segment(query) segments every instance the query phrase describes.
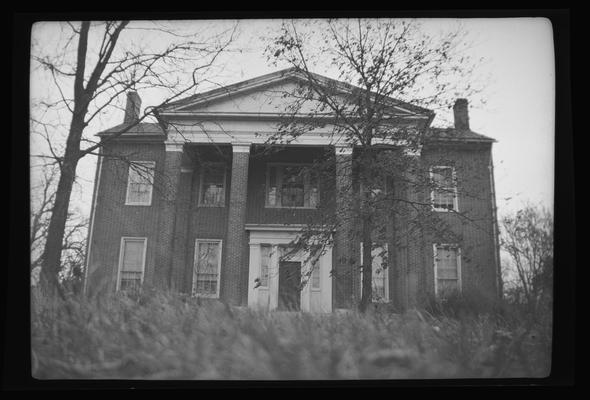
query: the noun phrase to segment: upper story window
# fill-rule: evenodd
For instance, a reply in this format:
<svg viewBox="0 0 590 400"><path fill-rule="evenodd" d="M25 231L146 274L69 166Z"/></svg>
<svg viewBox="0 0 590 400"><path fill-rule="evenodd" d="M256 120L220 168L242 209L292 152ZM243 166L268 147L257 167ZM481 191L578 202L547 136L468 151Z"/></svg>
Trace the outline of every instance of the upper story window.
<svg viewBox="0 0 590 400"><path fill-rule="evenodd" d="M430 168L430 176L433 187L431 194L431 200L432 206L435 211L458 211L457 179L454 167L446 166L435 166Z"/></svg>
<svg viewBox="0 0 590 400"><path fill-rule="evenodd" d="M374 243L372 247L372 302L389 302L389 284L387 264L387 260L388 248L387 244L379 246ZM360 248L361 265L363 265L363 245L361 241ZM362 294L362 272L361 270L360 286Z"/></svg>
<svg viewBox="0 0 590 400"><path fill-rule="evenodd" d="M221 207L225 206L226 169L225 164L221 163L208 163L203 165L201 172L201 187L199 201L199 206L216 206Z"/></svg>
<svg viewBox="0 0 590 400"><path fill-rule="evenodd" d="M145 261L147 238L139 238L123 237L121 244L119 264L119 270L117 284L117 289L125 291L135 290L139 290L142 284L145 265Z"/></svg>
<svg viewBox="0 0 590 400"><path fill-rule="evenodd" d="M128 179L125 205L142 205L147 206L151 205L154 179L155 162L145 161L132 161L128 171Z"/></svg>
<svg viewBox="0 0 590 400"><path fill-rule="evenodd" d="M222 240L207 240L197 239L196 242L193 275L192 295L202 297L218 298L219 296Z"/></svg>
<svg viewBox="0 0 590 400"><path fill-rule="evenodd" d="M287 164L269 164L267 171L267 176L266 207L305 208L317 208L319 201L319 187L317 175L309 170L305 165Z"/></svg>
<svg viewBox="0 0 590 400"><path fill-rule="evenodd" d="M437 296L443 298L453 293L461 290L461 262L460 249L457 245L438 244L434 244L435 286L435 292Z"/></svg>

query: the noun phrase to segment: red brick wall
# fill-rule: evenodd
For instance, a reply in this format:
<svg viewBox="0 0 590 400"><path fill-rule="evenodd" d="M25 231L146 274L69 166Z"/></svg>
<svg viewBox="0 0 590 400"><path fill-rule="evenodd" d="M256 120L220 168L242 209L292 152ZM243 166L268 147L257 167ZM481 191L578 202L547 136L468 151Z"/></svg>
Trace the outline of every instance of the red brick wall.
<svg viewBox="0 0 590 400"><path fill-rule="evenodd" d="M493 300L496 296L497 284L494 234L490 169L491 145L487 144L483 145L464 145L459 148L448 147L428 148L424 149L422 159L425 172L430 165L447 165L451 164L455 166L458 184L458 206L460 215L451 213L436 213L451 229L462 237L461 245L462 289L464 293L476 294ZM425 263L422 292L431 296L434 292L434 271L433 248L432 244L443 239L434 235L424 235L423 251ZM429 197L429 193L422 193L425 198Z"/></svg>
<svg viewBox="0 0 590 400"><path fill-rule="evenodd" d="M222 296L241 304L247 304L248 237L240 222L227 225L231 187L231 168L227 172L226 207L198 207L200 169L192 151L199 148L207 159L225 161L230 167L232 158L229 145L222 156L211 150L211 146L193 146L185 153L182 166L193 170L180 174L172 262L172 278L180 291L191 291L195 239L223 239ZM463 236L462 251L463 290L475 290L490 296L495 295L496 277L492 220L492 209L489 174L490 145L480 145L458 148L424 148L422 158L423 171L427 173L428 165L451 162L456 165L459 184L459 210L477 222L469 222L456 215L438 213L452 229ZM122 236L148 237L145 283L153 284L159 213L162 200L158 188L154 188L152 206L124 206L128 165L112 158L104 158L97 196L96 211L92 237L92 252L89 256L88 290L89 294L103 287L111 289L115 287L121 240ZM432 244L439 239L418 232L407 238L406 246L397 248L390 242L390 297L399 306L421 302L434 293L434 270ZM312 162L314 158L324 156L324 149L293 148L281 153L263 157L253 153L249 159L245 223L306 223L317 217L317 210L297 210L265 208L266 163L271 162ZM113 143L105 148L106 153L119 153L133 160L156 161L156 174L161 174L164 166L165 149L162 142L150 143ZM229 226L241 227L241 232L235 232L234 240L243 241L235 253L229 255L227 230ZM337 240L333 251L335 267L344 245ZM334 197L326 190L334 187L334 181L321 186L321 198ZM338 298L334 290L335 309L350 301ZM429 193L416 193L417 201L429 201ZM238 167L248 160L236 160ZM228 271L226 264L231 265L232 270Z"/></svg>
<svg viewBox="0 0 590 400"><path fill-rule="evenodd" d="M151 206L124 206L127 186L128 164L114 157L121 156L133 161L156 161L156 174L162 173L164 154L164 146L162 142L156 143L143 143L113 143L105 146L104 152L106 156L103 160L96 200L96 207L92 237L92 252L89 256L89 268L87 278L87 293L91 294L99 290L114 290L116 286L121 237L125 236L140 237L148 237L146 259L145 282L151 285L155 261L155 243L158 226L158 212L161 200L157 188L153 190Z"/></svg>

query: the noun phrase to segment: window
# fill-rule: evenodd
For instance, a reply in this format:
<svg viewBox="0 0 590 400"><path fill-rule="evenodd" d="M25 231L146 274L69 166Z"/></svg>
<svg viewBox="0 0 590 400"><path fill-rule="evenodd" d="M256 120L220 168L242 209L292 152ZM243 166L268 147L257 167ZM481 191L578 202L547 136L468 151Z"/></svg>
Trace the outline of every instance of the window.
<svg viewBox="0 0 590 400"><path fill-rule="evenodd" d="M260 274L259 278L260 282L259 288L268 288L269 276L269 268L271 260L272 251L272 247L269 245L261 245L261 257Z"/></svg>
<svg viewBox="0 0 590 400"><path fill-rule="evenodd" d="M196 239L195 254L193 277L192 295L200 297L208 297L215 298L219 297L220 270L221 264L221 252L222 240L206 240Z"/></svg>
<svg viewBox="0 0 590 400"><path fill-rule="evenodd" d="M460 253L460 249L454 245L434 245L435 282L435 292L438 297L446 297L450 294L461 290L461 276Z"/></svg>
<svg viewBox="0 0 590 400"><path fill-rule="evenodd" d="M137 238L123 237L121 244L119 266L119 271L117 285L117 290L128 291L139 290L142 283L145 263L145 259L147 238Z"/></svg>
<svg viewBox="0 0 590 400"><path fill-rule="evenodd" d="M431 193L431 200L434 211L458 211L456 176L454 167L438 166L436 167L431 167L430 172L431 182L433 186L433 189Z"/></svg>
<svg viewBox="0 0 590 400"><path fill-rule="evenodd" d="M153 184L154 178L155 162L133 161L129 167L126 198L125 205L151 205Z"/></svg>
<svg viewBox="0 0 590 400"><path fill-rule="evenodd" d="M267 175L267 186L266 207L315 208L318 206L319 198L319 186L317 176L303 165L285 164L272 164L268 166Z"/></svg>
<svg viewBox="0 0 590 400"><path fill-rule="evenodd" d="M311 281L311 289L314 290L320 290L320 265L317 263L312 266Z"/></svg>
<svg viewBox="0 0 590 400"><path fill-rule="evenodd" d="M203 165L201 172L201 185L199 205L204 206L219 206L223 207L225 204L225 195L226 169L224 164L218 163L208 163Z"/></svg>
<svg viewBox="0 0 590 400"><path fill-rule="evenodd" d="M372 300L375 302L389 302L389 291L387 261L388 248L387 243L380 247L374 243L372 247ZM361 265L363 265L363 243L360 244ZM361 272L361 292L362 290L362 270Z"/></svg>

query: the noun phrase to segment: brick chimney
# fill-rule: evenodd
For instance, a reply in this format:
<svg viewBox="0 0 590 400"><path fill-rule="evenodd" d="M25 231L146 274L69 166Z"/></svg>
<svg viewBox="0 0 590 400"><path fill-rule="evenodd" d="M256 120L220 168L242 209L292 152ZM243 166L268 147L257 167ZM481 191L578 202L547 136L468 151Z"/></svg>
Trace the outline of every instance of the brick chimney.
<svg viewBox="0 0 590 400"><path fill-rule="evenodd" d="M141 99L136 91L127 91L127 99L124 120L124 124L136 122L139 118L140 111L141 107Z"/></svg>
<svg viewBox="0 0 590 400"><path fill-rule="evenodd" d="M454 114L454 119L455 129L462 130L469 130L468 102L467 99L460 98L455 101L453 108Z"/></svg>

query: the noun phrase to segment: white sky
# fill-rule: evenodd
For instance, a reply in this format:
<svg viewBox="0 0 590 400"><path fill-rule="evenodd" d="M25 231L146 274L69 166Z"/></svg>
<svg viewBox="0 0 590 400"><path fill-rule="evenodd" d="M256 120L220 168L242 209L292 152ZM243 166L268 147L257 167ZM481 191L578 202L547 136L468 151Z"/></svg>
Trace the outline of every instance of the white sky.
<svg viewBox="0 0 590 400"><path fill-rule="evenodd" d="M527 201L553 208L554 136L554 55L551 22L542 18L511 18L507 19L465 19L461 21L468 34L467 38L472 44L470 51L474 58L484 57L486 61L478 69L478 75L491 77L483 95L486 100L485 107L470 107L470 125L472 130L496 139L493 150L497 203L500 216L515 211ZM223 73L216 75L216 84L229 84L278 70L269 65L263 53L262 36L266 36L280 24L279 20L242 20L239 25L240 35L233 47L242 51L232 53L221 60L224 68ZM89 216L96 160L94 156L81 159L78 169L79 179L72 200L85 213ZM59 30L55 23L45 23L34 26L32 39L45 49L53 47ZM31 73L31 97L33 102L48 93L52 86L37 70ZM113 109L89 128L92 134L122 122L124 111ZM426 26L435 29L457 21L454 20L425 20ZM194 23L221 28L230 26L233 21L199 21ZM37 154L46 150L41 142L32 137L31 144L31 153ZM144 105L157 105L158 99L140 91ZM452 111L448 110L447 115L438 115L443 119L450 120Z"/></svg>

